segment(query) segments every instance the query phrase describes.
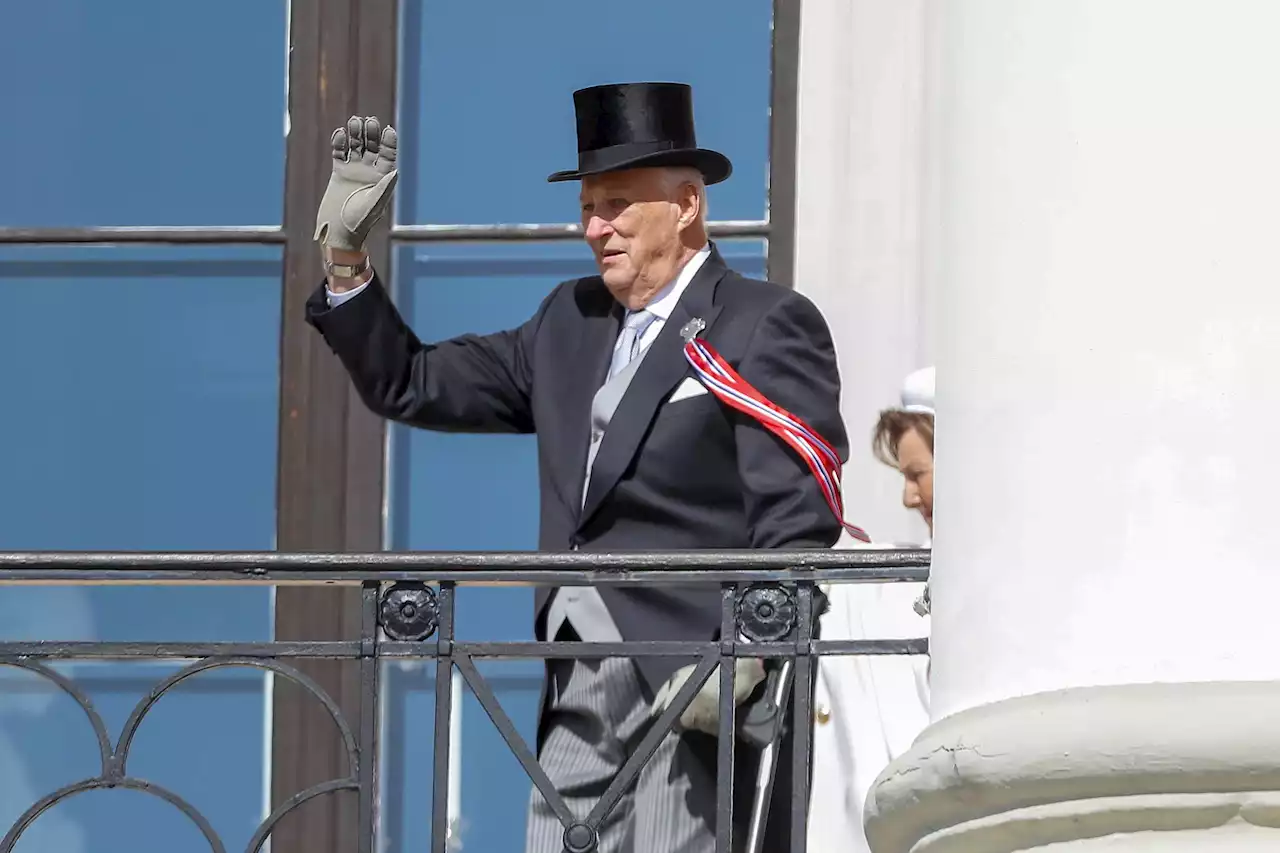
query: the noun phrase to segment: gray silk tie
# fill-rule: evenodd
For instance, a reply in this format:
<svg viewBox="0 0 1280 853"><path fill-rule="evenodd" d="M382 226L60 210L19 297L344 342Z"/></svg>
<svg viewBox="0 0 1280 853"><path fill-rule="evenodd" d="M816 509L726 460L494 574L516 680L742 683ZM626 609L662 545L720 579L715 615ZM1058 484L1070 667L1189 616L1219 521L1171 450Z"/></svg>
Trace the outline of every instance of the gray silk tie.
<svg viewBox="0 0 1280 853"><path fill-rule="evenodd" d="M640 351L640 341L646 329L656 319L656 315L646 310L635 312L629 312L624 321L623 328L615 345L608 377L610 380L629 364Z"/></svg>

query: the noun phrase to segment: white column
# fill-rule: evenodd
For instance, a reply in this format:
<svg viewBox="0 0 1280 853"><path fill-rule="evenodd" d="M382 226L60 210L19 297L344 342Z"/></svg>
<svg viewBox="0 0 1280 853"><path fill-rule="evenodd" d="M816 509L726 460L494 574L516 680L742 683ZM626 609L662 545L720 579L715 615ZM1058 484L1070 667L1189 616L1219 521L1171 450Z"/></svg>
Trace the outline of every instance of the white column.
<svg viewBox="0 0 1280 853"><path fill-rule="evenodd" d="M1280 578L1271 529L1280 464L1271 433L1280 416L1280 6L1274 0L942 0L941 19L940 213L936 244L940 271L937 477L932 626L933 726L882 776L868 803L867 829L876 853L944 853L973 850L1242 851L1280 850L1280 653Z"/></svg>
<svg viewBox="0 0 1280 853"><path fill-rule="evenodd" d="M930 300L920 246L927 176L923 143L927 118L925 0L803 0L799 74L796 266L795 289L811 298L827 316L835 338L844 386L841 406L851 441L850 459L844 470L846 518L868 530L877 542L921 542L928 534L919 517L900 508L901 477L872 458L869 439L879 410L897 404L902 381L912 370L932 363L933 351L928 333Z"/></svg>

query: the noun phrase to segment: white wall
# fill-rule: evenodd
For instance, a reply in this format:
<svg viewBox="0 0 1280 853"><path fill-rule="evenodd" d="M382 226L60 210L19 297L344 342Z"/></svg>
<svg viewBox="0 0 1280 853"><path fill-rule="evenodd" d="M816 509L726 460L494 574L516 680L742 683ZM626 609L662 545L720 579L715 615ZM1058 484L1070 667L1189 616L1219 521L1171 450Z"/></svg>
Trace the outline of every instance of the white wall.
<svg viewBox="0 0 1280 853"><path fill-rule="evenodd" d="M851 458L844 471L846 519L866 529L879 542L921 542L928 533L917 515L900 508L901 477L872 458L870 435L880 409L897 404L901 381L911 370L933 363L931 303L921 243L928 189L924 140L927 120L927 0L805 0L802 6L798 152L798 208L795 289L811 297L827 316L835 335L844 385L842 407L851 442Z"/></svg>

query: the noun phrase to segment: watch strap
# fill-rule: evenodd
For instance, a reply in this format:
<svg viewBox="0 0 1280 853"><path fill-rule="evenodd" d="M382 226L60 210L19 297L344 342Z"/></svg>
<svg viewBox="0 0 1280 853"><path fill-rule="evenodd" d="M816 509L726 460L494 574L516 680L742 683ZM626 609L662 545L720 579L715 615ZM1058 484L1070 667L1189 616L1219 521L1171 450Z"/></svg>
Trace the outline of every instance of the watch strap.
<svg viewBox="0 0 1280 853"><path fill-rule="evenodd" d="M329 278L344 278L349 279L358 277L370 269L370 263L367 256L358 264L336 264L331 262L326 259L324 262L326 274Z"/></svg>

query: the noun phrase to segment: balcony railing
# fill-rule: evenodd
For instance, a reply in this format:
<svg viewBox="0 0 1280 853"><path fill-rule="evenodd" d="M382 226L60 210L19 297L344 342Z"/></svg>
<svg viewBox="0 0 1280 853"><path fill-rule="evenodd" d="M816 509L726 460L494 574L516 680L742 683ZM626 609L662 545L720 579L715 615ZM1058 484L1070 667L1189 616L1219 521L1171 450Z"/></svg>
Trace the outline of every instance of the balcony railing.
<svg viewBox="0 0 1280 853"><path fill-rule="evenodd" d="M810 760L812 691L816 657L827 655L914 655L927 653L926 639L823 639L814 637L818 584L924 581L931 558L928 550L728 551L724 552L572 553L394 553L348 554L222 553L0 553L0 583L302 583L358 586L361 591L361 627L359 639L297 642L97 642L48 640L0 643L0 665L20 668L45 678L80 705L92 726L101 755L101 772L49 793L29 807L0 840L0 853L9 853L38 815L76 793L103 788L135 789L162 798L182 811L196 826L214 853L225 853L226 846L200 810L177 793L127 771L130 745L152 706L171 689L194 674L225 667L256 667L292 681L320 702L335 721L348 759L349 775L316 784L282 803L263 821L248 843L247 853L258 853L280 820L303 803L330 792L351 791L358 797L358 853L376 850L380 661L411 659L435 660L434 773L430 851L448 850L449 739L454 669L460 673L521 765L564 824L567 851L594 851L598 829L693 698L718 667L720 697L717 810L717 852L733 850L732 790L738 714L733 703L735 667L720 665L739 657L775 659L786 674L778 698L791 694L795 737L792 851L804 853ZM478 659L609 657L696 657L696 669L584 822L576 822L474 662ZM722 587L721 641L527 642L456 642L454 594L458 586L494 584L569 586L714 584ZM192 659L189 665L163 679L136 705L115 741L85 691L50 665L51 661L73 659ZM333 696L288 661L300 659L350 660L358 663L360 688L359 720L351 726ZM778 715L765 740L777 744L783 722Z"/></svg>

